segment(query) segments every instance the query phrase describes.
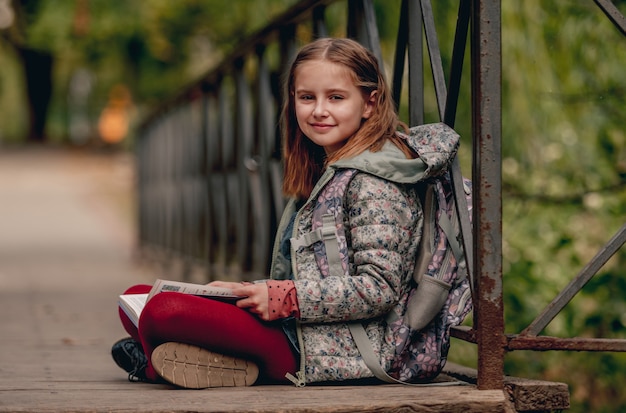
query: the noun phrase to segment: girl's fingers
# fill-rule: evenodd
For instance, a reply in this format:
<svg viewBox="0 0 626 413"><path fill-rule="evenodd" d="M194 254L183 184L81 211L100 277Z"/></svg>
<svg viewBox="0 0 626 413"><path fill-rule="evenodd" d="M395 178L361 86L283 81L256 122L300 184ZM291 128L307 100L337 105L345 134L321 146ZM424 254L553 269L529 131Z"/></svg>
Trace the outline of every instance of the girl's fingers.
<svg viewBox="0 0 626 413"><path fill-rule="evenodd" d="M233 289L241 287L242 285L241 283L222 281L213 281L207 284L208 285L221 288L226 288Z"/></svg>

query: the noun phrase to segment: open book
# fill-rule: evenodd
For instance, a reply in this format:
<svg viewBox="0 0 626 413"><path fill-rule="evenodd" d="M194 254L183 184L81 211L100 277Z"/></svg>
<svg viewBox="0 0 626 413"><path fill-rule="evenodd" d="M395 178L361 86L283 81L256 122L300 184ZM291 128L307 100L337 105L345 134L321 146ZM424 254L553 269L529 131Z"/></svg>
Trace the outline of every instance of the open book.
<svg viewBox="0 0 626 413"><path fill-rule="evenodd" d="M158 279L155 282L151 290L148 294L127 294L119 296L119 306L126 314L136 327L137 326L140 315L145 305L153 296L162 292L176 292L206 297L223 301L233 302L243 297L232 294L232 289L174 281Z"/></svg>

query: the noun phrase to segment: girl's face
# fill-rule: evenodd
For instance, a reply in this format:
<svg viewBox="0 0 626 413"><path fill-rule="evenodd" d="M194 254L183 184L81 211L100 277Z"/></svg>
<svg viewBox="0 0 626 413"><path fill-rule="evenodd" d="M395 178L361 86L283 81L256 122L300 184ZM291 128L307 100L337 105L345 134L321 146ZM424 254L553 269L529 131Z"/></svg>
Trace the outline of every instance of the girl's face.
<svg viewBox="0 0 626 413"><path fill-rule="evenodd" d="M294 85L295 113L299 127L306 136L316 144L322 146L328 155L341 148L352 135L360 128L362 120L370 117L373 111L375 100L375 91L369 96L363 94L361 90L355 86L349 69L341 65L323 60L312 60L302 64L295 70Z"/></svg>

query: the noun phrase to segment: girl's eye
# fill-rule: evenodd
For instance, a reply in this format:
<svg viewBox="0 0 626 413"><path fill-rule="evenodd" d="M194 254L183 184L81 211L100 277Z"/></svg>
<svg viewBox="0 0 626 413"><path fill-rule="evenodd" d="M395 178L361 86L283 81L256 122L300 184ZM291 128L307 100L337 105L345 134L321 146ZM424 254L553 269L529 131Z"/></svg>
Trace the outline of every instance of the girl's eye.
<svg viewBox="0 0 626 413"><path fill-rule="evenodd" d="M313 96L311 95L300 95L299 99L304 100L312 100L313 98Z"/></svg>
<svg viewBox="0 0 626 413"><path fill-rule="evenodd" d="M330 99L333 100L342 100L343 98L343 96L339 95L334 95L330 96Z"/></svg>

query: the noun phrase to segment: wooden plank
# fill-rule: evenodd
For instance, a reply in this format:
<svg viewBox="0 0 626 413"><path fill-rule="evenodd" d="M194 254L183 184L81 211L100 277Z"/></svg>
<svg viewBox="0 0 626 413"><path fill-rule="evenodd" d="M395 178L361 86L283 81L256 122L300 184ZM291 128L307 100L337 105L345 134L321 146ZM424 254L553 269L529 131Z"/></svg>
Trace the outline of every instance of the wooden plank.
<svg viewBox="0 0 626 413"><path fill-rule="evenodd" d="M569 409L570 405L569 389L566 383L537 380L506 376L504 379L504 388L512 404L516 411L530 412L534 412ZM477 379L477 370L452 363L448 363L443 371L448 375L470 383L476 383Z"/></svg>
<svg viewBox="0 0 626 413"><path fill-rule="evenodd" d="M545 411L569 409L570 405L569 396L569 390L567 384L563 383L527 379L511 377L505 378L505 387L517 411Z"/></svg>
<svg viewBox="0 0 626 413"><path fill-rule="evenodd" d="M296 413L301 413L394 412L447 412L454 413L505 412L508 401L502 391L479 391L473 386L439 387L411 387L400 385L346 386L308 386L300 389L290 385L272 386L256 386L245 388L226 388L203 390L175 390L168 386L137 383L61 382L41 382L30 383L27 389L8 389L0 392L0 412L40 411L107 412L125 411L146 412L205 412Z"/></svg>

